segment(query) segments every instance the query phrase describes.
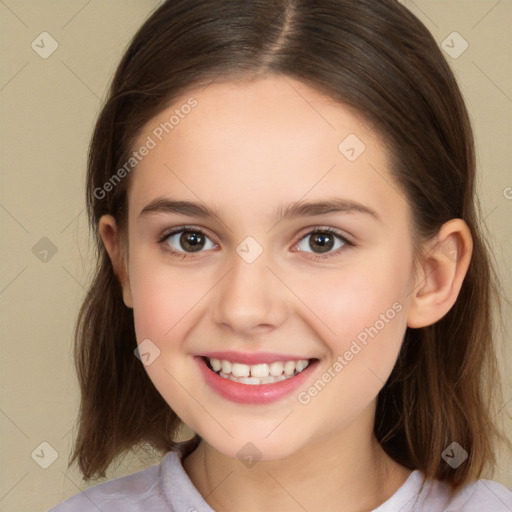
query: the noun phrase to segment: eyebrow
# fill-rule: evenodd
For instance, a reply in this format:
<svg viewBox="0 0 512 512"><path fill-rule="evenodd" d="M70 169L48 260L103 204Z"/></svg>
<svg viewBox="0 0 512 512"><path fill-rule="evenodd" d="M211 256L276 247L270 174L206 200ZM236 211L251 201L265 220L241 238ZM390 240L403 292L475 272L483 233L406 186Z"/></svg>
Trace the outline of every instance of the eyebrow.
<svg viewBox="0 0 512 512"><path fill-rule="evenodd" d="M381 220L376 211L360 203L339 198L312 202L307 202L301 201L278 208L276 218L280 220L290 219L298 217L302 217L324 215L332 213L361 213L370 215L380 222ZM182 201L172 200L168 198L157 198L144 207L139 214L139 218L152 214L159 213L167 213L204 218L214 217L218 217L217 213L203 204L187 201Z"/></svg>

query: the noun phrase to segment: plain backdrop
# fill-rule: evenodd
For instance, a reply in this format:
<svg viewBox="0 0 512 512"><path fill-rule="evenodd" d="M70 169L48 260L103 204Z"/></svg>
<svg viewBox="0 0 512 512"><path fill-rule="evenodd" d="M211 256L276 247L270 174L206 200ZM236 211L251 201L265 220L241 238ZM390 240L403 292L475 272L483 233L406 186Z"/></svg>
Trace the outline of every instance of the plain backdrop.
<svg viewBox="0 0 512 512"><path fill-rule="evenodd" d="M154 0L123 1L91 0L32 1L0 0L1 74L1 163L0 222L2 242L0 282L1 324L1 363L0 410L1 432L0 508L4 512L43 511L86 486L75 467L67 468L79 398L72 357L72 336L76 315L89 279L93 254L84 209L84 180L87 149L92 128L113 72L128 41L152 9L159 3ZM471 114L477 142L480 198L503 284L509 297L512 289L511 268L512 162L512 4L511 0L403 1L426 24L445 53L458 79ZM499 355L504 369L505 398L501 414L512 411L511 340L508 336ZM110 478L140 469L152 460L131 453L110 470ZM512 488L512 460L502 449L499 470L493 478ZM510 306L504 307L507 334L512 326ZM507 420L508 433L512 433L511 421Z"/></svg>

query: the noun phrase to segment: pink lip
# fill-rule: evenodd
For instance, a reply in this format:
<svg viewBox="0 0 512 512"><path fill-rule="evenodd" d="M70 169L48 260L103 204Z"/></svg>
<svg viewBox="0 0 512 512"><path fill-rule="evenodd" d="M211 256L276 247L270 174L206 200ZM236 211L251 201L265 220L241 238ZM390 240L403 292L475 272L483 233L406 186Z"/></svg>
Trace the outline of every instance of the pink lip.
<svg viewBox="0 0 512 512"><path fill-rule="evenodd" d="M244 364L251 365L266 363L293 361L304 360L309 360L311 358L294 355L269 353L246 353L231 351L226 351L222 352L207 352L196 355L210 358L215 358L221 360L227 360L231 362L236 362Z"/></svg>
<svg viewBox="0 0 512 512"><path fill-rule="evenodd" d="M235 382L221 377L209 368L204 358L197 355L194 359L198 365L207 384L219 395L233 402L244 404L265 404L277 401L293 392L293 391L302 386L317 366L318 360L312 361L306 369L294 377L278 382L270 384L252 385ZM275 359L279 361L286 360L292 360L297 358L285 359ZM225 352L223 358L229 360Z"/></svg>

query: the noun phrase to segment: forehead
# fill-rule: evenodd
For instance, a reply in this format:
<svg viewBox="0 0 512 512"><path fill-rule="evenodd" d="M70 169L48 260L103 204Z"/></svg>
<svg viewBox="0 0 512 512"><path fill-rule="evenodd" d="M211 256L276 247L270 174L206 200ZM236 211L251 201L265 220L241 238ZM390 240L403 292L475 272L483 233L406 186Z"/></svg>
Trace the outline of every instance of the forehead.
<svg viewBox="0 0 512 512"><path fill-rule="evenodd" d="M207 86L190 90L148 123L141 132L136 148L151 139L153 147L137 165L132 177L130 192L130 208L141 209L155 197L168 194L185 199L203 202L217 209L231 210L233 214L252 207L255 214L263 215L271 205L279 205L303 199L312 200L329 196L343 197L349 200L371 203L373 209L392 208L395 201L404 201L390 174L387 151L379 137L358 113L305 85L288 77L269 77L256 81L213 83Z"/></svg>

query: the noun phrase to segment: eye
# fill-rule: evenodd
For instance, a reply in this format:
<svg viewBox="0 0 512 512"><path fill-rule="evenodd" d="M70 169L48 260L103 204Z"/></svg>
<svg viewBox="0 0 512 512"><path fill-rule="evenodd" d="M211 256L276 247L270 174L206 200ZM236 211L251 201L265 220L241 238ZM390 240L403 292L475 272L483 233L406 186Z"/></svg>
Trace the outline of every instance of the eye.
<svg viewBox="0 0 512 512"><path fill-rule="evenodd" d="M173 254L179 254L184 256L188 253L196 253L205 250L214 249L216 246L204 232L196 228L188 228L181 227L163 235L159 241L160 243L164 243L167 249Z"/></svg>
<svg viewBox="0 0 512 512"><path fill-rule="evenodd" d="M158 241L171 255L186 258L190 255L204 251L214 249L218 247L201 229L193 227L183 226L163 234ZM345 246L352 246L353 244L343 236L335 230L331 228L315 228L314 230L302 237L295 247L301 252L308 252L313 255L314 259L326 258L330 256L334 256Z"/></svg>
<svg viewBox="0 0 512 512"><path fill-rule="evenodd" d="M304 252L310 252L320 257L325 254L325 257L336 254L339 250L346 245L353 245L348 240L331 228L316 228L301 239L297 245L298 250Z"/></svg>

